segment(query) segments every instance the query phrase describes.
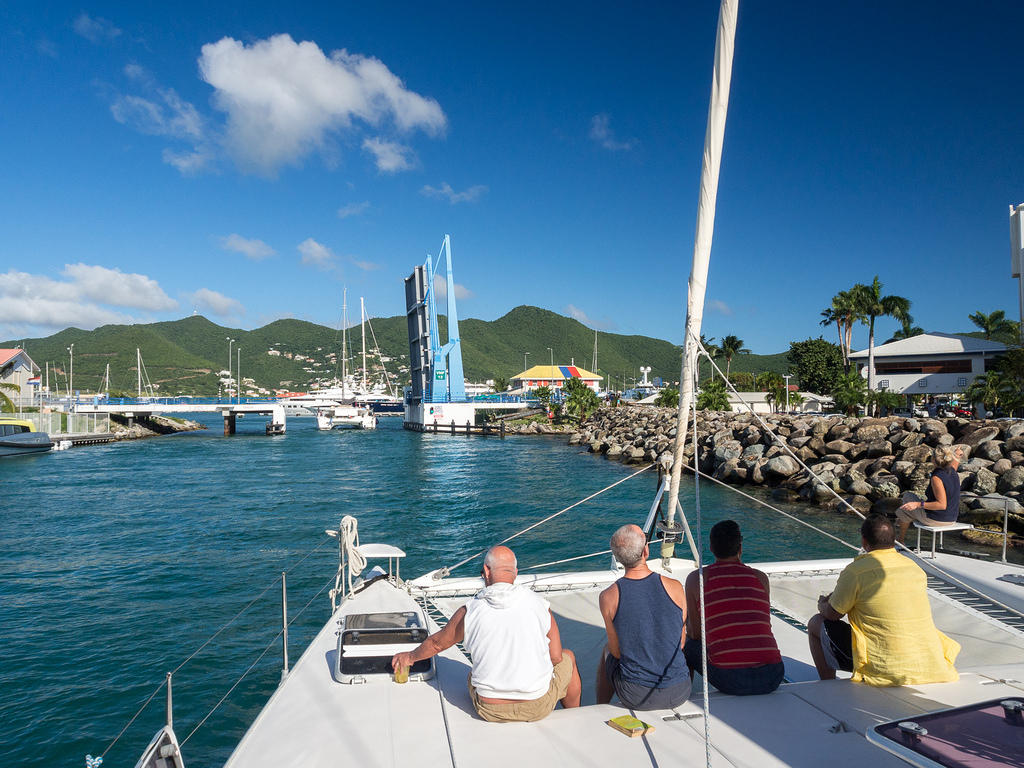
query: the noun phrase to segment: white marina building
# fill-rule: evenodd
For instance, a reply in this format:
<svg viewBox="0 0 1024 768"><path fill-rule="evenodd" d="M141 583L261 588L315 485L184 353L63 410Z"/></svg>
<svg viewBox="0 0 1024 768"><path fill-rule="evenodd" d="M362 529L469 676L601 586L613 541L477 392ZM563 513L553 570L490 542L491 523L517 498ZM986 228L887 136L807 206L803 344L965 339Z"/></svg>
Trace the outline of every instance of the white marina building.
<svg viewBox="0 0 1024 768"><path fill-rule="evenodd" d="M927 395L952 394L964 391L976 377L991 370L997 357L1007 351L1006 345L998 342L966 336L940 333L926 333L876 346L874 352L874 390L885 390L906 395ZM858 372L866 378L869 353L867 349L851 353L850 358L857 366Z"/></svg>

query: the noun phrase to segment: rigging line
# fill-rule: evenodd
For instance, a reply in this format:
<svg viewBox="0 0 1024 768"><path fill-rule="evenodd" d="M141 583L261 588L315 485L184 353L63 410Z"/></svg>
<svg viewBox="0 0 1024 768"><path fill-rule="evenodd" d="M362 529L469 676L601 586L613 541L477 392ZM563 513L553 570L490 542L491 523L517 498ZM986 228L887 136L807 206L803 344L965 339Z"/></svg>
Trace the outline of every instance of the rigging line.
<svg viewBox="0 0 1024 768"><path fill-rule="evenodd" d="M829 485L821 481L815 473L790 448L760 417L743 399L732 384L728 380L697 338L696 344L725 382L727 386L748 409L761 426L773 436L775 442L814 478L818 482L859 518L865 520L866 516L854 507ZM972 593L978 594L1003 609L1024 618L1024 612L1011 607L977 589L970 586L935 563L927 563L930 568L950 581ZM923 568L926 564L922 557L904 544L896 541L895 549L904 553ZM695 462L697 458L698 450L695 444Z"/></svg>
<svg viewBox="0 0 1024 768"><path fill-rule="evenodd" d="M457 764L450 726L447 713L446 705L440 682L440 678L435 675L434 680L439 698L442 715L444 722L446 734L446 739L448 743L452 767L457 768ZM430 615L427 605L427 599L423 594L420 596L421 608L425 617ZM465 651L461 644L457 644L460 650Z"/></svg>
<svg viewBox="0 0 1024 768"><path fill-rule="evenodd" d="M390 396L396 396L393 388L377 341L372 326L372 324L369 317L367 317L367 324L371 332L371 336L373 340L375 350L382 368Z"/></svg>
<svg viewBox="0 0 1024 768"><path fill-rule="evenodd" d="M684 469L699 474L701 478L709 480L733 491L756 503L761 505L821 534L855 551L859 552L861 548L842 539L816 526L774 506L718 479L699 471L688 465L684 465Z"/></svg>
<svg viewBox="0 0 1024 768"><path fill-rule="evenodd" d="M103 758L121 737L166 684L166 678L158 686L121 730L100 755L100 758Z"/></svg>
<svg viewBox="0 0 1024 768"><path fill-rule="evenodd" d="M185 738L180 742L179 746L183 746L205 723L233 691L270 650L282 635L284 630L282 629L275 636L251 665L242 674L214 706Z"/></svg>
<svg viewBox="0 0 1024 768"><path fill-rule="evenodd" d="M180 747L184 745L205 723L243 680L257 665L283 635L285 630L281 629L274 637L252 664L246 669L211 709L184 739L180 743ZM326 588L333 579L332 575L319 590L288 623L289 627Z"/></svg>
<svg viewBox="0 0 1024 768"><path fill-rule="evenodd" d="M171 676L175 674L219 636L227 628L259 600L281 580L279 575L235 615L225 623L210 637L175 668L171 672ZM332 539L326 538L286 570L285 573L289 573L300 564Z"/></svg>
<svg viewBox="0 0 1024 768"><path fill-rule="evenodd" d="M609 549L602 551L563 559L545 563L530 566L518 569L520 572L528 570L536 569L565 563L603 555L610 554L612 550Z"/></svg>
<svg viewBox="0 0 1024 768"><path fill-rule="evenodd" d="M557 517L623 483L652 468L655 464L650 464L637 471L609 485L557 512L547 517L508 537L492 546L502 545ZM486 553L491 547L487 547L464 559L452 566L443 568L438 572L444 576L459 567Z"/></svg>
<svg viewBox="0 0 1024 768"><path fill-rule="evenodd" d="M700 485L699 474L694 479L696 523L698 544L694 551L700 555L697 561L698 568L701 644L702 682L702 699L704 718L704 730L706 761L707 768L711 768L710 710L708 672L708 647L706 625L705 586L705 568L702 550L702 522L700 498ZM695 462L697 454L697 417L696 396L692 400L692 416ZM696 389L699 367L695 365L692 371L694 389Z"/></svg>

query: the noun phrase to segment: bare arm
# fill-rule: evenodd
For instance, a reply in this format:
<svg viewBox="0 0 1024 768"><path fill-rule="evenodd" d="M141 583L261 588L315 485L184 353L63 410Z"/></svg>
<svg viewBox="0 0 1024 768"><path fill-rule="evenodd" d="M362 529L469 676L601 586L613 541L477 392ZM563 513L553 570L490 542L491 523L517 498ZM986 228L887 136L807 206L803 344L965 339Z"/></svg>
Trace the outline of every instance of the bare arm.
<svg viewBox="0 0 1024 768"><path fill-rule="evenodd" d="M818 611L824 619L835 621L840 620L844 614L840 613L834 609L829 601L830 595L821 595L818 600Z"/></svg>
<svg viewBox="0 0 1024 768"><path fill-rule="evenodd" d="M701 620L699 598L699 572L695 569L687 577L685 584L686 615L685 620L686 636L692 639L701 639Z"/></svg>
<svg viewBox="0 0 1024 768"><path fill-rule="evenodd" d="M410 667L415 663L432 657L446 650L464 639L464 621L466 614L466 608L462 607L456 611L444 628L430 636L411 652L402 652L394 655L392 659L392 667L396 669L400 667Z"/></svg>
<svg viewBox="0 0 1024 768"><path fill-rule="evenodd" d="M613 584L602 592L599 597L599 605L605 625L608 641L609 652L616 658L620 658L621 656L618 638L613 622L618 606L619 593L617 585Z"/></svg>
<svg viewBox="0 0 1024 768"><path fill-rule="evenodd" d="M547 636L549 640L549 654L552 665L556 665L562 661L562 647L559 630L553 613L549 610L551 621L550 628Z"/></svg>

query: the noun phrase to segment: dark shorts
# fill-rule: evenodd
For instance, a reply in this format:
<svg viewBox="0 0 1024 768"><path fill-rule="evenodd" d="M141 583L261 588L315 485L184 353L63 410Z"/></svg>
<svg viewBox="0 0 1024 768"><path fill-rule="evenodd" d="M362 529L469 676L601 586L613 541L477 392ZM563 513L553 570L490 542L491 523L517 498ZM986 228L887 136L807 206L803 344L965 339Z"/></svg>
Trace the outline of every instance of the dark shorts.
<svg viewBox="0 0 1024 768"><path fill-rule="evenodd" d="M708 662L708 683L721 692L731 695L760 695L770 693L778 688L784 677L784 664L780 662L744 668L731 668L717 667ZM684 652L689 668L699 673L702 669L701 648L701 640L689 638L685 643Z"/></svg>
<svg viewBox="0 0 1024 768"><path fill-rule="evenodd" d="M680 705L690 697L691 685L688 675L683 681L667 687L651 688L623 680L621 676L620 660L609 653L606 657L605 666L605 674L611 682L622 705L633 710L648 710L671 709Z"/></svg>
<svg viewBox="0 0 1024 768"><path fill-rule="evenodd" d="M852 646L852 637L850 625L844 621L823 619L821 635L821 643L827 663L835 669L853 672Z"/></svg>

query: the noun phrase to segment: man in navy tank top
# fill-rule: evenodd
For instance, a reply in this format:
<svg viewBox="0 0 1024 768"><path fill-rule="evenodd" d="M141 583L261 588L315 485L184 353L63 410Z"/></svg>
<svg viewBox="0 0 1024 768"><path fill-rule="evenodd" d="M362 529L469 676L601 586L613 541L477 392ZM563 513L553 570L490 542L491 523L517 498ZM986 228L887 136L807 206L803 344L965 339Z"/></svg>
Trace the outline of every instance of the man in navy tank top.
<svg viewBox="0 0 1024 768"><path fill-rule="evenodd" d="M710 532L710 547L716 561L704 568L705 621L708 662L708 682L721 692L734 695L753 695L770 693L780 686L784 676L784 665L770 625L770 589L767 575L742 563L742 536L738 524L730 519L715 523ZM684 653L691 670L700 671L702 667L699 574L695 569L686 579L685 588L689 619Z"/></svg>
<svg viewBox="0 0 1024 768"><path fill-rule="evenodd" d="M620 527L610 539L613 556L625 569L624 575L600 594L599 604L606 628L608 641L598 668L597 683L597 703L609 703L614 693L625 707L637 710L673 709L689 698L691 687L690 677L682 650L686 612L683 585L678 581L652 572L647 565L649 550L644 532L636 524Z"/></svg>

